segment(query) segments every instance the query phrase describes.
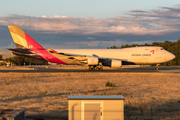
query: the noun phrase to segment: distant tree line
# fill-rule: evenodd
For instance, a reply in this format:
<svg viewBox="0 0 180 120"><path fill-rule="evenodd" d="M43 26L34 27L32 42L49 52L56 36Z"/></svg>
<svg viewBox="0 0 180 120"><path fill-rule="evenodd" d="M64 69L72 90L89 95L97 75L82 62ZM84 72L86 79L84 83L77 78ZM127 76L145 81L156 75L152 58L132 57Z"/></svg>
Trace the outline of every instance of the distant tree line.
<svg viewBox="0 0 180 120"><path fill-rule="evenodd" d="M19 56L15 56L10 58L5 59L6 62L10 62L11 64L20 65L25 65L23 64L28 65L46 65L49 63L46 61L40 60L27 57Z"/></svg>
<svg viewBox="0 0 180 120"><path fill-rule="evenodd" d="M174 54L176 57L174 60L170 61L167 63L163 63L160 65L166 65L168 64L169 66L176 65L180 65L180 39L176 42L167 41L163 42L153 42L152 44L148 44L146 43L143 45L134 44L130 45L126 44L127 45L122 45L121 48L135 47L138 46L136 47L141 46L158 46L162 47L166 50ZM112 47L107 47L107 49L120 49L115 46L110 46Z"/></svg>

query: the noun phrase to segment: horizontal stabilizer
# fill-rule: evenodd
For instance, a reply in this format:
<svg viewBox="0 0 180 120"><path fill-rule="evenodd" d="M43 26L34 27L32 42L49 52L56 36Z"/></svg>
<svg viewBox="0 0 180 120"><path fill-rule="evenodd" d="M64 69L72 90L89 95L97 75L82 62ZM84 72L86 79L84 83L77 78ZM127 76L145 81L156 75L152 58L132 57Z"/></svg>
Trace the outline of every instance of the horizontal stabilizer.
<svg viewBox="0 0 180 120"><path fill-rule="evenodd" d="M14 48L16 49L9 48L5 48L14 52L17 52L25 54L33 54L34 52L32 50L28 49L18 49Z"/></svg>

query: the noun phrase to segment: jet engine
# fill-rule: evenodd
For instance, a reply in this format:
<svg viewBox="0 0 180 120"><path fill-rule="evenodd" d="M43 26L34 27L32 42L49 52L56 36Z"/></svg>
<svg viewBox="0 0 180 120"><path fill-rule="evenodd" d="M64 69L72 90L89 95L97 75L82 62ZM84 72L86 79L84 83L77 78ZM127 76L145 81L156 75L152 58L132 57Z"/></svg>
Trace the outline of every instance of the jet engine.
<svg viewBox="0 0 180 120"><path fill-rule="evenodd" d="M92 65L98 65L99 63L99 59L96 57L91 57L84 60L81 60L80 62L85 64Z"/></svg>
<svg viewBox="0 0 180 120"><path fill-rule="evenodd" d="M122 61L118 60L112 60L111 63L111 68L121 68L122 66Z"/></svg>
<svg viewBox="0 0 180 120"><path fill-rule="evenodd" d="M92 57L87 59L87 64L90 65L98 65L99 61L99 59L95 57Z"/></svg>

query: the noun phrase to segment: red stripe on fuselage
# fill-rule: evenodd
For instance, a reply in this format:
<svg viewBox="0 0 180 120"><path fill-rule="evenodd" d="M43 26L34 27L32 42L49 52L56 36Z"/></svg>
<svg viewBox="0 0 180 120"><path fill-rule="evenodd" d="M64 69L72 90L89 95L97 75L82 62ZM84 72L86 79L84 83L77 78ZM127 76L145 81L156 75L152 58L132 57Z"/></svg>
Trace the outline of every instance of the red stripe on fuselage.
<svg viewBox="0 0 180 120"><path fill-rule="evenodd" d="M64 62L54 56L47 51L39 44L34 40L27 34L25 32L25 35L27 43L29 49L32 50L38 54L46 60L50 62L52 62L62 64L68 64Z"/></svg>

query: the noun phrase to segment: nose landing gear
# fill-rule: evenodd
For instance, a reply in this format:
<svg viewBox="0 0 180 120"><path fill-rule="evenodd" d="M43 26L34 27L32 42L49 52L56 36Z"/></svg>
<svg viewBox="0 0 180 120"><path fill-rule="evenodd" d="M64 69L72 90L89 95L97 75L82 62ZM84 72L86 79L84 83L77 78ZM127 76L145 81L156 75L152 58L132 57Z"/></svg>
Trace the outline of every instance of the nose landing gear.
<svg viewBox="0 0 180 120"><path fill-rule="evenodd" d="M156 66L155 70L159 70L159 67L157 67L161 64L156 64Z"/></svg>

